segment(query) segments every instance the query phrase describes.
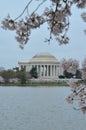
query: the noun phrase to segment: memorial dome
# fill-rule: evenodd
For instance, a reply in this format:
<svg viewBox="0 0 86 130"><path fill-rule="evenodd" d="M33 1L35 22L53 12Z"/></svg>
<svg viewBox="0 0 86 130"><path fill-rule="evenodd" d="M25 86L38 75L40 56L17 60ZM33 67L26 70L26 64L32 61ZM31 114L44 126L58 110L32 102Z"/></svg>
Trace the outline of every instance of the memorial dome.
<svg viewBox="0 0 86 130"><path fill-rule="evenodd" d="M42 53L39 53L32 57L32 59L28 62L31 63L33 62L34 63L38 62L37 63L39 62L44 63L44 62L48 63L52 62L50 63L54 63L58 62L56 58L52 55L50 53L44 52L40 52Z"/></svg>

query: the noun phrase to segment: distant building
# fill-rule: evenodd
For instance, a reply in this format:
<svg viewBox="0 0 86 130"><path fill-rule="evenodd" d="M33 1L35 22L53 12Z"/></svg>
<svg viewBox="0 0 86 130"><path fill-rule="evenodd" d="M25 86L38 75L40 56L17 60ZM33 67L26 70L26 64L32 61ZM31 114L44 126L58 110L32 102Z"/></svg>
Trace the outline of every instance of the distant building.
<svg viewBox="0 0 86 130"><path fill-rule="evenodd" d="M6 81L4 79L1 75L0 77L0 82L2 83Z"/></svg>
<svg viewBox="0 0 86 130"><path fill-rule="evenodd" d="M19 66L19 69L23 69L23 68L27 71L25 72L29 72L33 67L36 67L37 68L38 78L43 78L48 79L46 78L54 79L52 78L56 79L61 75L63 75L63 68L62 68L60 63L55 57L48 53L38 53L40 54L36 54L34 57L33 56L31 60L27 62L21 61L18 62Z"/></svg>

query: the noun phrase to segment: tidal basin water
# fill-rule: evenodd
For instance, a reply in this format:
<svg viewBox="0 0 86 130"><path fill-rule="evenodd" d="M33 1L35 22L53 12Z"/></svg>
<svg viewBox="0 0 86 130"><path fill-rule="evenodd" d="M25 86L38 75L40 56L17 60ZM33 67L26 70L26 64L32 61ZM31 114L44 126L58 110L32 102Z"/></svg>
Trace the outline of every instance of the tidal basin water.
<svg viewBox="0 0 86 130"><path fill-rule="evenodd" d="M0 130L86 130L86 115L79 111L75 111L66 101L65 99L67 95L68 95L70 91L69 87L0 87Z"/></svg>

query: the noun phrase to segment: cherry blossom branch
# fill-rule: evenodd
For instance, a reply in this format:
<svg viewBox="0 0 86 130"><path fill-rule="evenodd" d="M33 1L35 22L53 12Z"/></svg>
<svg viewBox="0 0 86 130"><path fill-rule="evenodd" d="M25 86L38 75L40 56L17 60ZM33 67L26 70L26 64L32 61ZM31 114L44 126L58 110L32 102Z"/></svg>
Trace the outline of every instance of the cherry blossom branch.
<svg viewBox="0 0 86 130"><path fill-rule="evenodd" d="M2 22L2 28L6 30L8 29L11 30L15 30L17 35L16 39L21 45L22 46L28 42L30 34L31 35L31 30L35 29L41 25L43 25L45 22L48 23L48 27L50 30L50 36L48 40L47 38L47 42L49 42L53 39L53 35L57 41L58 41L60 45L69 43L69 37L67 35L69 28L70 23L69 18L71 15L71 6L74 4L76 4L78 8L84 8L86 4L86 1L80 0L79 1L73 0L50 0L53 4L49 7L46 8L48 9L45 9L41 16L35 12L41 7L41 5L47 1L48 0L41 0L43 1L38 0L36 1L40 2L32 13L30 15L28 9L30 4L32 4L33 0L29 0L28 4L25 7L21 14L16 18L14 20L10 18L10 16L6 18ZM24 18L20 19L25 12L26 10L27 12L27 16ZM55 6L55 10L53 9ZM18 20L19 18L19 22Z"/></svg>

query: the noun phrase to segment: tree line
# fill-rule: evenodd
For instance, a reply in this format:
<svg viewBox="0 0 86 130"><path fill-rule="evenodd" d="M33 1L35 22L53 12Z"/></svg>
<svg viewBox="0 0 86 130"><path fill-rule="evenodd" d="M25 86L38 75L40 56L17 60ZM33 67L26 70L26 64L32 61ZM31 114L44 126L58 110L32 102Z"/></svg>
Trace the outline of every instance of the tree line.
<svg viewBox="0 0 86 130"><path fill-rule="evenodd" d="M25 84L26 82L27 81L32 78L37 78L38 76L37 71L35 67L30 70L30 72L26 72L25 69L18 70L20 69L17 67L15 67L15 68L1 71L0 74L0 76L4 78L4 82L7 83L11 82L10 81L10 79L19 79L19 80L21 84Z"/></svg>

